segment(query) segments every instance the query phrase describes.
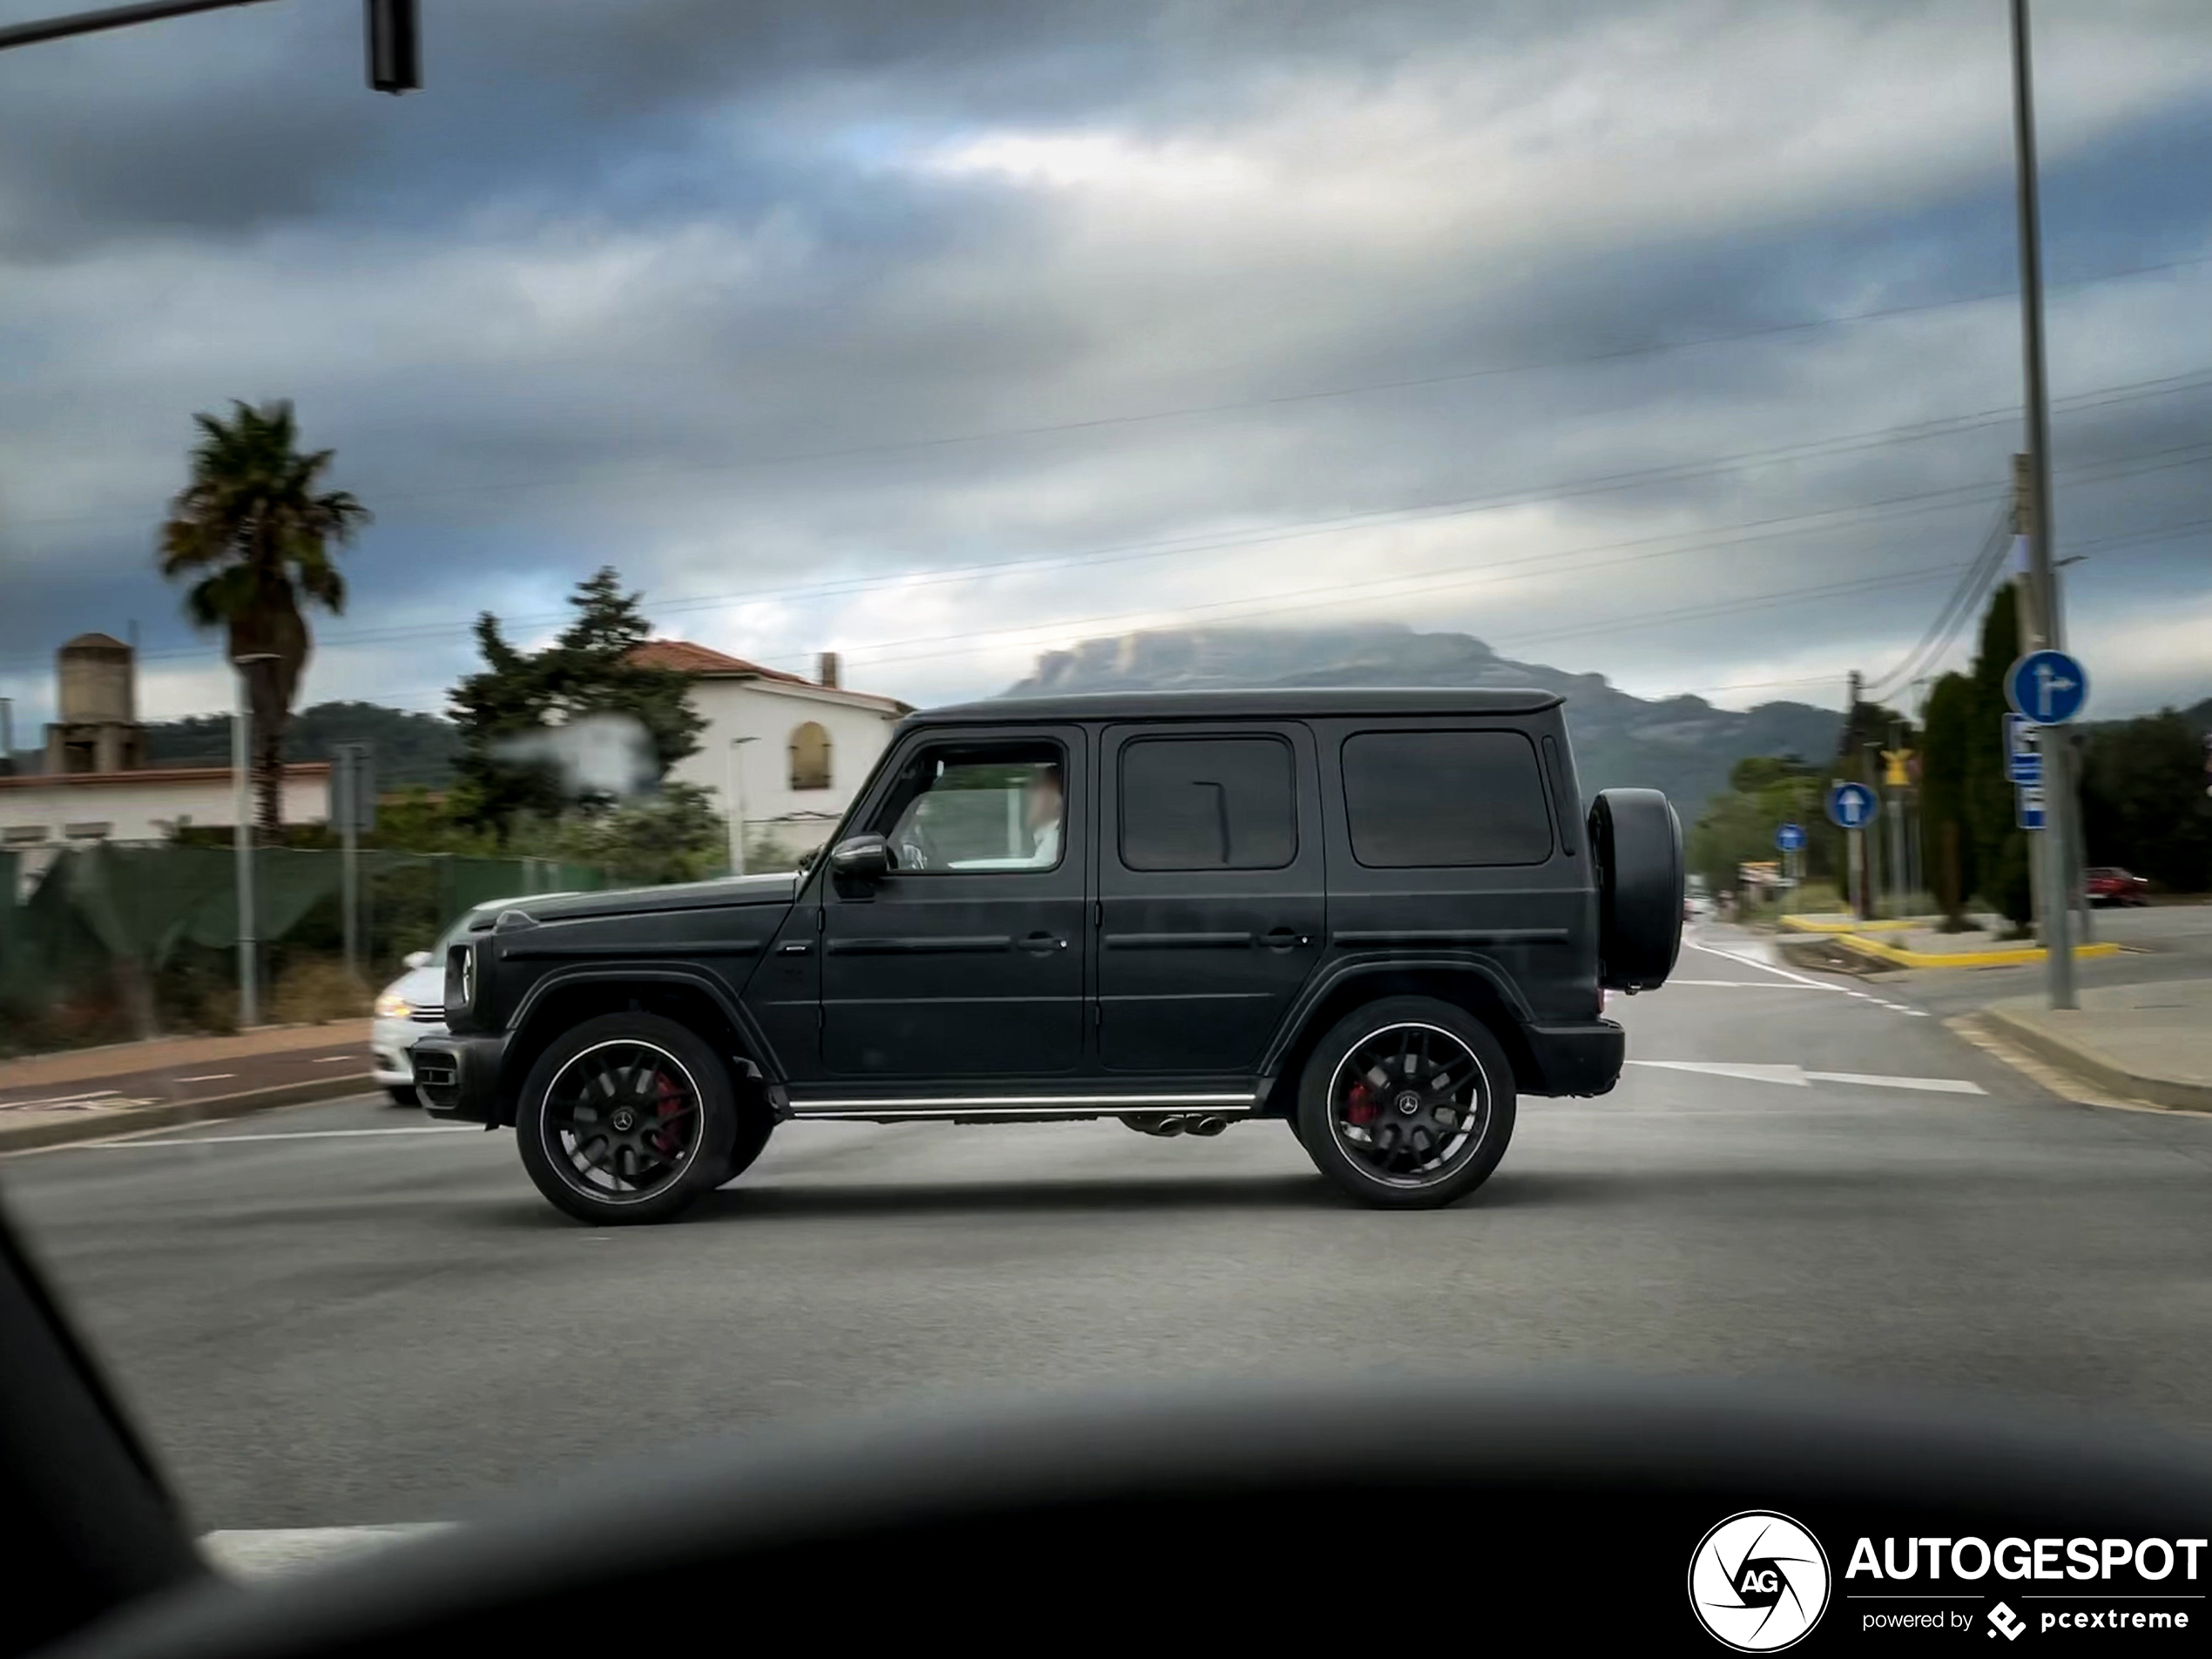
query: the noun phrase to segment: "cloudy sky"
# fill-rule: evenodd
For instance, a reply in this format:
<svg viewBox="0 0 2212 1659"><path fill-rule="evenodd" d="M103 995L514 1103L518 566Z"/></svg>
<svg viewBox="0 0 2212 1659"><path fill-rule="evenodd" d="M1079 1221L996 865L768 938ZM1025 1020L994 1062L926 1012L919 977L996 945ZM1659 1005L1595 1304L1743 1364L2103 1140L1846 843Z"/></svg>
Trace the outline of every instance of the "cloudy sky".
<svg viewBox="0 0 2212 1659"><path fill-rule="evenodd" d="M285 395L378 519L347 560L352 603L323 623L305 700L356 696L428 711L470 662L468 618L487 607L543 635L577 577L607 562L644 590L662 631L787 668L840 650L849 684L923 702L1002 689L1043 649L1147 626L1385 619L1475 633L1511 655L1738 706L1781 696L1837 704L1846 670L1879 676L1904 659L1990 529L2020 428L2007 57L2002 0L1669 4L987 0L424 0L428 91L396 100L364 89L356 0L283 1L0 56L0 684L24 728L48 716L52 648L74 631L139 630L149 717L213 710L228 698L213 641L193 637L150 564L154 523L181 477L193 410ZM2109 714L2212 693L2212 10L2201 0L2042 0L2037 34L2060 529L2073 631ZM0 0L0 23L71 8L71 0Z"/></svg>

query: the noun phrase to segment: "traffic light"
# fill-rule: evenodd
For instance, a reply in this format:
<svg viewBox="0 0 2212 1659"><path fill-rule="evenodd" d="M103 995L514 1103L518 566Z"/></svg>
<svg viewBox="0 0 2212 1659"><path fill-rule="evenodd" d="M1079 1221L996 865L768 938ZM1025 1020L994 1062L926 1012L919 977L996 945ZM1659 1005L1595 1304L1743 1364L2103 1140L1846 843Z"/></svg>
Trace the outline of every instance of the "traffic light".
<svg viewBox="0 0 2212 1659"><path fill-rule="evenodd" d="M368 84L375 91L396 94L421 88L418 0L366 0Z"/></svg>

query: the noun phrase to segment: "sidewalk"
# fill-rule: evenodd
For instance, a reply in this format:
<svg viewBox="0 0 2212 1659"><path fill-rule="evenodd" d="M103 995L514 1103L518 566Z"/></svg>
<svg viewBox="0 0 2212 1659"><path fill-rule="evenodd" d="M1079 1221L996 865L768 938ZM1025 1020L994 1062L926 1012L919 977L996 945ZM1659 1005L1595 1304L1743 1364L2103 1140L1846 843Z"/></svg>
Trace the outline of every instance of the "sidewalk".
<svg viewBox="0 0 2212 1659"><path fill-rule="evenodd" d="M369 1084L368 1020L354 1019L319 1025L262 1028L234 1035L166 1038L0 1062L0 1153L214 1118L361 1092Z"/></svg>
<svg viewBox="0 0 2212 1659"><path fill-rule="evenodd" d="M2009 998L1990 1005L1985 1015L1997 1031L2035 1052L2040 1057L2118 1094L2177 1109L2212 1111L2212 980L2199 978L2080 990L2077 1010L2050 1010L2040 997Z"/></svg>

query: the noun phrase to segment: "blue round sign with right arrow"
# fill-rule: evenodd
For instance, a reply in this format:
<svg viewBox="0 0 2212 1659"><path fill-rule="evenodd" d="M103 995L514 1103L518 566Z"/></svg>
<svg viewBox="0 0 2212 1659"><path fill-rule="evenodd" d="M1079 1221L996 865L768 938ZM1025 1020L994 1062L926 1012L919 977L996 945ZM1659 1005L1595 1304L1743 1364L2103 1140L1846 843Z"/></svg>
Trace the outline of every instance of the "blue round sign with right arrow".
<svg viewBox="0 0 2212 1659"><path fill-rule="evenodd" d="M2005 685L2007 700L2013 711L2030 722L2039 725L2063 725L2075 718L2086 704L2088 685L2086 671L2079 661L2062 651L2045 649L2030 652L2019 658L2006 672Z"/></svg>
<svg viewBox="0 0 2212 1659"><path fill-rule="evenodd" d="M1828 815L1838 826L1848 830L1859 830L1876 817L1878 803L1874 792L1866 785L1852 782L1834 784L1827 795Z"/></svg>

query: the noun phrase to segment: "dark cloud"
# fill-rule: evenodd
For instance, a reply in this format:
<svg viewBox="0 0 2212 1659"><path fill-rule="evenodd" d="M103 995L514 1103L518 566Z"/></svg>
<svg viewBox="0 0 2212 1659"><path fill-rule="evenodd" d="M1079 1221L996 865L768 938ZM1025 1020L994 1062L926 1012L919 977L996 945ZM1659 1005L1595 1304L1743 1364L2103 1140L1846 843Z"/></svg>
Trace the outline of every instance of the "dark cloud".
<svg viewBox="0 0 2212 1659"><path fill-rule="evenodd" d="M55 639L139 616L162 697L221 698L147 561L152 523L179 475L192 408L287 394L380 520L352 561L355 604L326 634L314 689L429 705L464 662L475 610L545 615L578 574L611 559L661 601L669 627L771 662L839 645L872 684L914 698L996 688L1036 645L1144 622L1396 616L1656 690L1826 676L1902 653L1981 538L2019 436L2005 422L1736 464L1730 458L2001 408L2019 395L2016 313L2002 300L1797 330L1789 325L2006 290L2013 275L2003 37L1956 7L1287 5L745 5L666 0L554 8L505 1L432 10L426 93L389 101L362 91L353 7L269 7L0 58L0 359L17 393L0 411L0 692L38 699ZM2212 175L2196 165L2212 116L2211 24L2182 4L2044 23L2052 336L2063 536L2095 543L2072 590L2101 628L2148 630L2120 694L2155 699L2203 671L2155 628L2207 612L2202 540L2111 542L2212 515L2208 466L2170 463L2212 430L2212 387L2079 398L2212 364L2202 321L2212 266L2074 287L2079 278L2212 254ZM1899 584L1648 627L1653 614L1812 589L1865 575ZM1658 468L1672 475L1593 494L1577 482Z"/></svg>

